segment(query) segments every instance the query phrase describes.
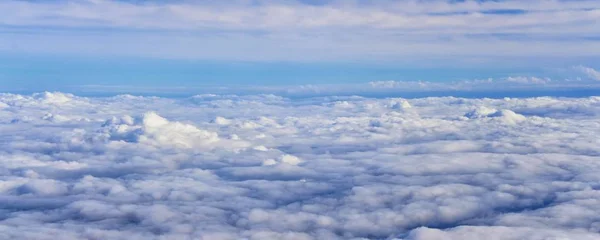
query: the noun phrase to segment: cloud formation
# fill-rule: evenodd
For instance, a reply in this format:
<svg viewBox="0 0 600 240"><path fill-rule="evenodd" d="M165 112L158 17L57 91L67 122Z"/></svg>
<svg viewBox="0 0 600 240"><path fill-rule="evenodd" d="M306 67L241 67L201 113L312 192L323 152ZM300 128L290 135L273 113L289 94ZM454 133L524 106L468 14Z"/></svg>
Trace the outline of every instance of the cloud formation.
<svg viewBox="0 0 600 240"><path fill-rule="evenodd" d="M597 1L534 0L526 3L521 1L370 1L238 1L223 3L216 1L159 1L78 0L62 1L22 1L10 0L0 2L0 30L5 36L0 42L0 50L23 52L54 52L78 54L149 56L167 58L183 58L219 60L284 60L303 61L326 60L399 60L407 58L434 59L459 56L462 64L500 60L488 57L538 57L544 59L551 57L586 58L599 56L597 38L599 26L600 6ZM44 36L43 42L33 37L40 34Z"/></svg>
<svg viewBox="0 0 600 240"><path fill-rule="evenodd" d="M400 98L327 97L292 99L271 95L200 95L189 98L173 99L124 95L104 98L86 98L64 93L41 93L32 95L0 94L0 101L0 195L0 238L50 239L57 235L64 239L417 239L478 239L485 238L520 239L599 239L600 212L598 208L600 157L598 146L600 98L541 98L468 99L451 97L406 99Z"/></svg>
<svg viewBox="0 0 600 240"><path fill-rule="evenodd" d="M236 1L227 4L208 1L144 2L105 0L77 0L49 2L12 1L3 2L2 23L9 25L37 25L78 27L85 26L118 27L148 29L193 29L212 28L246 30L258 30L275 29L286 30L298 28L359 27L378 29L402 29L411 32L428 32L440 30L449 33L487 33L501 30L512 33L521 33L543 24L576 24L578 28L569 30L575 32L596 26L597 14L600 5L595 1L546 1L538 0L527 3L519 1L463 1L459 2L439 1L384 1L372 3L362 2L330 1L320 4L312 4L300 1ZM538 29L534 31L545 33L561 33L568 28L561 25L559 29L554 28Z"/></svg>
<svg viewBox="0 0 600 240"><path fill-rule="evenodd" d="M406 98L412 98L438 96L481 97L531 97L546 96L579 97L593 96L600 88L600 82L589 77L577 67L571 67L568 71L570 78L557 78L526 76L514 76L495 78L449 81L405 81L385 80L360 83L335 83L308 84L300 85L296 84L284 85L231 85L226 84L212 85L208 84L201 87L162 86L91 85L71 86L70 90L86 94L104 94L108 93L117 94L126 92L145 95L174 96L186 97L200 93L203 98L212 94L232 95L265 94L296 98L301 97L329 96L334 95L353 95L373 97L392 96L402 96ZM223 118L214 120L221 124L227 124L228 119Z"/></svg>
<svg viewBox="0 0 600 240"><path fill-rule="evenodd" d="M600 81L600 72L596 70L593 68L582 66L579 66L575 67L575 69L580 71L586 75L587 77L591 79Z"/></svg>

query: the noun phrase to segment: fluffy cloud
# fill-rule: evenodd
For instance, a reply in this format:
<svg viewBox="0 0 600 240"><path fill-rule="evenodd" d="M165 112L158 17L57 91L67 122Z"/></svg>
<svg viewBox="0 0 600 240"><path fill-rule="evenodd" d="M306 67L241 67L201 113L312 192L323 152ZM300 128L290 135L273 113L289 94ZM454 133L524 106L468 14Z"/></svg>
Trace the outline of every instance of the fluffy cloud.
<svg viewBox="0 0 600 240"><path fill-rule="evenodd" d="M108 135L111 140L120 140L126 142L143 143L153 145L159 147L169 147L202 149L206 148L210 149L219 146L226 146L231 149L236 146L243 147L248 144L240 141L235 142L233 141L224 142L217 133L199 129L192 125L178 122L171 122L154 112L147 112L142 117L135 119L130 116L125 116L121 118L112 118L105 122L104 126Z"/></svg>
<svg viewBox="0 0 600 240"><path fill-rule="evenodd" d="M433 239L555 239L598 239L600 226L599 191L600 152L598 146L600 98L540 98L468 99L451 97L406 99L400 98L327 97L292 99L270 95L239 96L233 95L201 95L184 99L124 96L101 98L87 98L61 93L42 93L32 95L0 94L0 208L0 238L50 239L58 235L63 239Z"/></svg>
<svg viewBox="0 0 600 240"><path fill-rule="evenodd" d="M493 118L498 118L505 123L509 123L514 124L526 120L526 117L520 114L518 114L510 110L499 110L488 108L483 106L465 114L465 117L470 119Z"/></svg>

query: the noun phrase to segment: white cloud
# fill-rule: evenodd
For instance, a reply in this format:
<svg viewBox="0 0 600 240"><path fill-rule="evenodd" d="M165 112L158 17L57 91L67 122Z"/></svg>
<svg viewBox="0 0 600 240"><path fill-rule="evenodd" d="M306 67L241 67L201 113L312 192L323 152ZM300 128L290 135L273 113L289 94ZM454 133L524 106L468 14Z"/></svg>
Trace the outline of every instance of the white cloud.
<svg viewBox="0 0 600 240"><path fill-rule="evenodd" d="M453 59L453 64L466 64L479 61L496 61L495 57L535 57L540 59L598 57L600 47L597 41L590 40L600 28L598 19L600 6L597 1L582 1L536 0L525 3L518 1L470 1L451 3L444 1L381 1L365 3L361 2L334 1L323 4L314 5L291 1L234 1L226 4L212 1L182 1L133 3L129 1L93 1L85 0L38 2L9 0L0 2L0 22L4 27L0 45L0 51L35 53L67 53L71 54L198 59L220 60L285 61L344 61L387 60L412 62L418 59L424 64L440 58L448 65L448 59ZM494 11L505 11L518 9L519 14L495 14Z"/></svg>
<svg viewBox="0 0 600 240"><path fill-rule="evenodd" d="M233 87L219 86L214 88L206 87L196 91L219 91L226 94L235 93L275 94L289 96L314 96L343 95L365 95L370 96L375 95L420 96L427 96L436 95L436 93L444 93L454 95L461 92L475 94L490 91L502 91L505 93L521 93L529 91L533 95L540 92L563 91L561 92L594 89L600 88L597 81L584 80L576 81L571 81L567 79L552 79L545 77L535 77L515 76L513 77L479 80L441 81L374 81L366 83L328 84L323 84L280 86L261 86ZM396 107L402 107L398 104Z"/></svg>
<svg viewBox="0 0 600 240"><path fill-rule="evenodd" d="M465 114L465 117L469 119L482 119L497 118L506 123L513 124L523 121L527 119L525 116L516 113L510 110L502 109L504 110L497 110L492 108L488 108L484 106L478 108Z"/></svg>
<svg viewBox="0 0 600 240"><path fill-rule="evenodd" d="M526 4L516 1L478 2L470 1L455 3L443 1L384 1L376 3L334 2L316 5L304 4L300 2L266 1L236 1L226 4L215 2L188 1L165 3L133 3L121 1L98 1L80 0L65 2L44 2L6 1L2 3L4 9L1 20L4 24L17 26L28 25L63 26L105 26L137 28L182 29L220 28L241 30L272 29L288 30L292 28L353 27L362 27L384 29L402 29L414 32L428 32L437 31L471 33L503 29L513 32L523 32L527 29L540 31L533 27L543 24L556 24L562 30L569 30L564 24L577 26L576 30L588 27L596 26L598 3L594 1L536 1ZM489 12L507 10L520 10L522 14L490 14ZM556 32L555 28L548 28L541 31Z"/></svg>
<svg viewBox="0 0 600 240"><path fill-rule="evenodd" d="M553 229L542 230L534 228L520 227L514 227L510 228L504 227L486 227L468 226L466 227L460 227L444 231L436 229L431 229L424 227L413 230L406 240L426 240L430 239L445 240L459 239L470 240L482 239L497 240L511 240L526 239L533 240L556 239L581 239L590 240L598 238L597 234L581 231L573 230L569 232L552 230Z"/></svg>
<svg viewBox="0 0 600 240"><path fill-rule="evenodd" d="M0 94L0 157L4 163L0 166L0 235L5 238L38 239L59 235L64 239L187 239L394 239L479 239L483 236L511 239L598 239L598 207L599 135L600 98L480 98L468 99L451 97L406 99L400 98L326 97L291 99L270 95L201 95L186 99L122 96L103 98L86 98L60 93L44 93L32 95ZM65 117L66 121L49 121L42 118L48 114Z"/></svg>
<svg viewBox="0 0 600 240"><path fill-rule="evenodd" d="M578 66L573 68L583 73L588 77L594 80L596 80L600 81L600 72L592 68L583 66Z"/></svg>
<svg viewBox="0 0 600 240"><path fill-rule="evenodd" d="M529 77L518 76L516 77L510 77L506 78L506 81L511 82L527 84L545 84L551 81L551 80L547 78Z"/></svg>
<svg viewBox="0 0 600 240"><path fill-rule="evenodd" d="M128 142L134 142L147 143L158 147L167 146L183 148L194 148L198 149L211 148L224 144L222 140L217 133L199 129L192 125L176 122L171 122L155 113L156 112L147 112L141 118L135 119L129 116L125 116L119 119L113 117L103 125L106 129L107 134L111 140L118 140ZM232 147L236 145L243 146L247 144L243 142L227 142L228 147Z"/></svg>

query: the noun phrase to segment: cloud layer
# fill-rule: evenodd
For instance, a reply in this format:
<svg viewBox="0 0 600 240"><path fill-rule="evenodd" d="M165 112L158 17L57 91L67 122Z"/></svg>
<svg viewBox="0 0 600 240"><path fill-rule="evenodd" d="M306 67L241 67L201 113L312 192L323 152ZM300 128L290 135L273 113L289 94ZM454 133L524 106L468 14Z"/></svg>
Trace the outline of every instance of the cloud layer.
<svg viewBox="0 0 600 240"><path fill-rule="evenodd" d="M0 29L5 36L0 42L0 49L4 51L106 55L150 56L168 58L313 61L318 60L404 60L408 57L422 60L461 56L460 63L496 61L506 57L537 57L539 61L547 61L547 57L587 58L599 56L598 45L600 6L597 1L562 1L558 0L510 1L293 1L238 1L223 3L216 1L125 1L107 0L23 1L8 0L0 3ZM42 34L44 41L37 40Z"/></svg>
<svg viewBox="0 0 600 240"><path fill-rule="evenodd" d="M171 96L168 94L187 97L194 94L215 94L231 95L270 94L294 98L299 97L307 97L341 95L355 95L373 97L401 96L408 98L439 96L482 97L529 97L546 96L579 97L594 96L600 89L600 83L594 74L598 72L594 68L583 66L576 66L561 71L568 74L570 78L557 78L526 76L512 76L496 78L448 81L403 81L387 80L353 83L335 83L275 85L237 85L221 83L186 87L176 84L169 84L164 86L114 85L89 85L71 86L68 90L85 94L107 94L132 93L148 95Z"/></svg>
<svg viewBox="0 0 600 240"><path fill-rule="evenodd" d="M409 99L396 98L328 97L294 100L273 95L200 95L183 99L173 99L124 95L105 98L85 98L63 93L42 93L31 95L0 94L0 206L0 238L50 239L58 235L63 239L475 239L487 238L518 239L598 239L600 226L599 191L600 183L599 172L600 97L583 98L465 99L452 97Z"/></svg>
<svg viewBox="0 0 600 240"><path fill-rule="evenodd" d="M487 33L501 31L508 33L530 33L526 30L533 30L539 33L562 33L566 30L577 33L583 30L590 30L596 28L600 4L595 1L579 1L537 0L525 3L520 1L382 1L373 3L354 1L331 1L310 3L299 1L236 1L225 4L213 1L140 2L105 0L75 0L50 2L8 1L3 2L2 22L7 25L20 26L36 25L53 26L82 27L92 26L149 29L198 29L265 30L276 29L281 30L337 27L383 29L401 29L409 32L428 33L439 30L449 33ZM559 28L536 28L547 24L557 24ZM577 25L575 29L568 27Z"/></svg>

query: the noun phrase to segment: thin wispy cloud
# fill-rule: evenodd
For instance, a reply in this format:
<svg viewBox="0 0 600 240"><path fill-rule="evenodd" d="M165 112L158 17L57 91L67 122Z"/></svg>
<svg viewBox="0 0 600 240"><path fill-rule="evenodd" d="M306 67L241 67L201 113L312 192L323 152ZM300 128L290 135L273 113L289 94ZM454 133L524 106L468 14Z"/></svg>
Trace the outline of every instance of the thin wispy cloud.
<svg viewBox="0 0 600 240"><path fill-rule="evenodd" d="M288 30L302 28L354 27L380 29L400 29L418 33L426 33L441 30L446 33L480 32L485 33L494 32L531 33L530 28L540 27L541 24L562 24L558 27L539 29L533 32L554 33L565 30L573 32L583 29L591 29L596 26L600 11L600 4L596 1L532 1L527 3L520 1L479 2L471 1L454 3L439 1L387 1L368 3L334 1L327 4L317 5L291 1L235 1L221 2L199 1L163 2L141 1L136 3L121 1L99 0L80 0L74 1L32 2L24 1L5 1L0 5L4 10L1 19L4 25L19 26L104 27L115 27L149 29L211 29L209 28L244 30Z"/></svg>
<svg viewBox="0 0 600 240"><path fill-rule="evenodd" d="M597 71L596 69L584 66L576 66L575 69L583 73L589 78L600 81L600 71Z"/></svg>
<svg viewBox="0 0 600 240"><path fill-rule="evenodd" d="M600 43L596 40L600 34L600 4L596 1L470 1L458 2L436 1L379 1L375 2L347 1L329 1L317 4L305 1L174 1L170 2L90 0L38 2L9 0L0 3L0 29L5 36L0 42L0 51L136 55L179 58L256 60L309 60L388 59L457 56L470 61L474 58L534 56L541 57L597 57L600 53Z"/></svg>

